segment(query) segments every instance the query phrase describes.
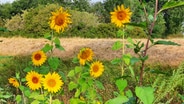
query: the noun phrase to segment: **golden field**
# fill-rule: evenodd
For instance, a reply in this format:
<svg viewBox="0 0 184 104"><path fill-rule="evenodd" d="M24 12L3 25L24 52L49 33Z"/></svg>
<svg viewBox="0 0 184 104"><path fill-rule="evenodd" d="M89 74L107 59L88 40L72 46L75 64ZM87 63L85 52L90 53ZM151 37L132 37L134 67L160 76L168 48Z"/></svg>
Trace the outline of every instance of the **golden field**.
<svg viewBox="0 0 184 104"><path fill-rule="evenodd" d="M121 39L94 39L74 38L61 38L60 40L61 44L65 49L65 51L54 50L54 55L58 56L64 59L71 58L72 58L77 55L80 49L84 47L89 47L93 50L95 54L95 58L102 60L111 60L116 57L120 57L122 52L121 50L117 51L113 51L111 48L114 42ZM149 49L148 53L149 55L149 59L146 63L153 64L160 64L168 66L178 66L184 59L184 38L180 38L182 39L166 39L164 40L176 42L182 46L180 46L156 45ZM33 54L31 53L40 49L47 43L49 43L49 41L45 39L41 39L25 38L20 37L6 38L0 37L0 55L3 56L10 56L23 55L23 56ZM125 53L128 53L133 54L133 50L130 49L126 49ZM134 39L134 41L137 41L146 42L146 39Z"/></svg>

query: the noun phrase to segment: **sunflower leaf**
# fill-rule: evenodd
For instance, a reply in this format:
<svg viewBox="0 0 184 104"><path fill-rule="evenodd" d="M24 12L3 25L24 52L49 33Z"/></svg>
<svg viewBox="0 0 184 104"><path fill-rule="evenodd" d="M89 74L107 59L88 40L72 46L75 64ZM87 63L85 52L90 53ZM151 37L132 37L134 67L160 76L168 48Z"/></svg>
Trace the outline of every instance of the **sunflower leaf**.
<svg viewBox="0 0 184 104"><path fill-rule="evenodd" d="M45 53L51 50L52 50L53 46L52 46L48 44L46 44L41 50L45 52Z"/></svg>
<svg viewBox="0 0 184 104"><path fill-rule="evenodd" d="M59 59L56 57L50 57L48 60L48 62L50 66L53 70L56 70L58 68L59 64Z"/></svg>
<svg viewBox="0 0 184 104"><path fill-rule="evenodd" d="M120 41L117 41L113 44L112 49L113 50L117 50L121 49L123 45Z"/></svg>
<svg viewBox="0 0 184 104"><path fill-rule="evenodd" d="M69 90L70 91L71 91L79 86L77 85L79 84L77 84L72 81L71 81L68 86Z"/></svg>

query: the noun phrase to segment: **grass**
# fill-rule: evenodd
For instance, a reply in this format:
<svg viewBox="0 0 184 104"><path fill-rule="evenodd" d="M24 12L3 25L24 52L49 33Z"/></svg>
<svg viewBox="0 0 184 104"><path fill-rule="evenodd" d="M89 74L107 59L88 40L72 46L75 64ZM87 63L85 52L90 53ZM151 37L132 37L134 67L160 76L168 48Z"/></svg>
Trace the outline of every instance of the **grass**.
<svg viewBox="0 0 184 104"><path fill-rule="evenodd" d="M15 72L20 72L21 76L24 77L25 77L25 72L23 71L25 67L29 65L31 60L30 57L31 56L11 56L9 57L0 57L0 87L3 88L7 88L8 91L11 92L15 93L15 91L8 83L8 78L14 76L15 76ZM99 92L102 96L103 100L105 101L109 99L114 97L113 92L117 90L114 83L115 83L115 79L119 78L120 74L120 67L116 65L113 65L109 62L111 61L103 61L105 67L105 71L104 74L98 79L104 84L105 90L100 90ZM162 66L157 64L157 66L151 65L147 65L145 75L145 82L148 86L149 85L153 84L158 75L162 75L164 79L166 79L172 76L173 67L162 67ZM66 60L61 60L59 68L66 76L69 71L70 70L72 69L78 64L72 63L72 59L68 59ZM66 92L64 96L61 97L62 101L63 99L67 100L70 98L73 93L68 91L67 86L69 81L68 81L65 76L64 81L65 81L64 90ZM181 86L177 86L176 90L173 90L174 93L178 93L182 94L184 90L183 91L184 86L180 85ZM131 85L128 87L135 87L135 81L128 77L127 77L129 85ZM175 97L176 102L181 102L181 100L175 94L174 98ZM129 75L129 73L127 70L126 75ZM169 98L168 99L173 96L168 95Z"/></svg>

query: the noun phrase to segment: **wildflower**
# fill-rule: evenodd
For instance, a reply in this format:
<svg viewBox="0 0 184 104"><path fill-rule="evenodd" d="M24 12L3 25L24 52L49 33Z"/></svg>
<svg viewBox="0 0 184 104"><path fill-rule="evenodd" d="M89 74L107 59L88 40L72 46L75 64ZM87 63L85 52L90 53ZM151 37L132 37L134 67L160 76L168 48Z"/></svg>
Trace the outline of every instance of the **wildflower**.
<svg viewBox="0 0 184 104"><path fill-rule="evenodd" d="M102 63L98 61L94 62L93 62L90 67L90 75L95 78L96 78L102 75L103 71L104 71L104 67Z"/></svg>
<svg viewBox="0 0 184 104"><path fill-rule="evenodd" d="M19 86L19 81L18 83L17 79L13 78L9 78L8 80L10 84L11 84L15 87L18 88Z"/></svg>
<svg viewBox="0 0 184 104"><path fill-rule="evenodd" d="M121 6L117 6L117 8L114 8L114 12L110 12L111 16L111 23L113 23L117 25L119 27L124 26L124 23L129 23L130 21L130 17L132 13L132 11L131 13L129 8L126 9L126 7L125 9L123 3Z"/></svg>
<svg viewBox="0 0 184 104"><path fill-rule="evenodd" d="M64 29L64 28L68 27L68 24L72 23L70 19L70 17L71 15L63 10L62 6L60 9L55 12L52 12L52 17L50 19L50 23L49 21L50 27L50 28L55 30L55 31L59 33L61 29L63 33Z"/></svg>
<svg viewBox="0 0 184 104"><path fill-rule="evenodd" d="M26 79L27 83L26 83L31 90L36 90L40 88L41 88L42 84L41 86L42 76L42 75L34 71L30 71L32 72L28 72L26 76Z"/></svg>
<svg viewBox="0 0 184 104"><path fill-rule="evenodd" d="M35 66L40 66L45 62L47 58L46 54L42 51L36 51L38 52L34 52L32 55L32 61Z"/></svg>
<svg viewBox="0 0 184 104"><path fill-rule="evenodd" d="M58 92L61 88L61 87L63 84L63 83L60 76L58 75L60 74L55 73L55 72L51 74L50 72L46 75L45 76L44 80L43 78L43 83L44 89L48 90L48 92L54 93Z"/></svg>
<svg viewBox="0 0 184 104"><path fill-rule="evenodd" d="M92 59L93 54L94 54L92 50L89 48L85 48L81 49L78 55L78 59L79 59L81 65L84 65L86 61L91 61Z"/></svg>

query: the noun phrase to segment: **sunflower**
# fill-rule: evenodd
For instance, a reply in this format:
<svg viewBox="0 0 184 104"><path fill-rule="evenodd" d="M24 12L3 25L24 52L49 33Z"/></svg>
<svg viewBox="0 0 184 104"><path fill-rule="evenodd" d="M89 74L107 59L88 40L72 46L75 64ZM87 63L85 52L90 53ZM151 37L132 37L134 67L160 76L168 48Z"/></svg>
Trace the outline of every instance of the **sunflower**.
<svg viewBox="0 0 184 104"><path fill-rule="evenodd" d="M93 62L90 67L90 75L95 78L100 77L98 76L102 75L103 71L104 71L104 67L102 63L98 61L94 62Z"/></svg>
<svg viewBox="0 0 184 104"><path fill-rule="evenodd" d="M63 10L62 6L60 9L55 12L50 13L52 14L52 17L50 19L50 23L49 21L50 27L50 28L55 30L55 31L59 33L61 29L63 33L64 29L64 28L68 27L68 24L72 23L70 17L71 15Z"/></svg>
<svg viewBox="0 0 184 104"><path fill-rule="evenodd" d="M44 80L43 78L43 83L44 89L48 90L48 92L54 93L58 92L61 88L61 87L64 83L62 81L60 76L58 75L60 74L55 73L55 72L51 74L50 72L46 75L45 76Z"/></svg>
<svg viewBox="0 0 184 104"><path fill-rule="evenodd" d="M119 27L124 26L124 23L129 23L130 21L130 17L132 13L132 11L131 13L129 8L125 9L123 3L121 6L117 6L117 10L116 8L114 8L114 12L110 12L111 16L111 23L113 23L117 25Z"/></svg>
<svg viewBox="0 0 184 104"><path fill-rule="evenodd" d="M35 66L40 66L45 62L47 58L46 54L42 51L37 51L33 53L32 56L32 61Z"/></svg>
<svg viewBox="0 0 184 104"><path fill-rule="evenodd" d="M94 55L93 51L89 48L85 48L81 49L78 55L78 59L79 59L81 65L84 65L86 61L91 61L92 59L93 54Z"/></svg>
<svg viewBox="0 0 184 104"><path fill-rule="evenodd" d="M17 79L13 78L9 78L8 80L10 84L11 84L15 87L18 88L19 86L19 81L18 83Z"/></svg>
<svg viewBox="0 0 184 104"><path fill-rule="evenodd" d="M28 72L26 76L26 79L27 83L26 83L29 87L31 90L36 90L40 88L41 88L42 84L41 86L42 76L42 75L34 71L30 71L32 72Z"/></svg>

